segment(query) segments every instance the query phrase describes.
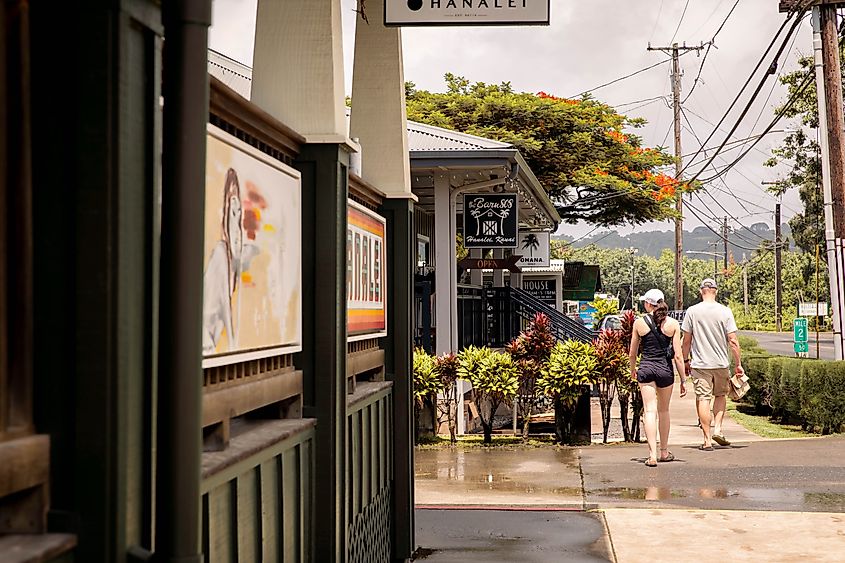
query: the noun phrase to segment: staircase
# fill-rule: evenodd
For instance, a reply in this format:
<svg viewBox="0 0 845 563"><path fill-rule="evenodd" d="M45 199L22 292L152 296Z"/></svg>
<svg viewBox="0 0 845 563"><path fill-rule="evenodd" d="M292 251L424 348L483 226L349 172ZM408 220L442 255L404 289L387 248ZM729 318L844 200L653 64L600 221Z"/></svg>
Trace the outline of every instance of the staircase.
<svg viewBox="0 0 845 563"><path fill-rule="evenodd" d="M575 340L583 342L593 341L594 333L580 322L567 316L523 290L513 287L509 288L512 311L524 320L529 321L533 320L537 313L542 313L549 318L552 331L558 340Z"/></svg>

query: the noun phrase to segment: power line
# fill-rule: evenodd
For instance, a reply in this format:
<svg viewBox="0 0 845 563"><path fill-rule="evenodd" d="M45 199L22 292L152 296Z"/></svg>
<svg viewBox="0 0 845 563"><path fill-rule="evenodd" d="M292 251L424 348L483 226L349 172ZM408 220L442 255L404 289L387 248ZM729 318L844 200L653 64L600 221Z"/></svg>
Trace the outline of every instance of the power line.
<svg viewBox="0 0 845 563"><path fill-rule="evenodd" d="M671 44L673 43L682 24L690 2L690 0L686 0L680 19L671 39L669 42Z"/></svg>
<svg viewBox="0 0 845 563"><path fill-rule="evenodd" d="M652 69L663 64L666 64L672 60L668 58L659 62L643 68L631 73L602 84L584 91L574 96L570 96L569 99L579 98L587 94L610 85L614 84L637 75Z"/></svg>
<svg viewBox="0 0 845 563"><path fill-rule="evenodd" d="M795 12L791 12L781 26L767 47L763 55L757 63L745 82L739 92L713 130L701 146L710 141L717 130L726 119L739 100L742 94L748 86L755 75L776 43L781 34L788 24L793 18ZM754 93L752 95L745 108L728 134L728 137L732 136L747 112L771 72L767 71ZM785 48L789 39L796 29L801 20L800 18L796 18L788 32L784 40L770 65L770 69L776 64L778 59ZM710 162L727 142L727 137L710 160Z"/></svg>
<svg viewBox="0 0 845 563"><path fill-rule="evenodd" d="M695 79L689 91L682 102L683 103L687 101L692 94L700 79L703 69L705 63L712 47L715 46L715 39L722 30L739 3L739 0L736 0L726 16L708 43L707 48L703 56Z"/></svg>

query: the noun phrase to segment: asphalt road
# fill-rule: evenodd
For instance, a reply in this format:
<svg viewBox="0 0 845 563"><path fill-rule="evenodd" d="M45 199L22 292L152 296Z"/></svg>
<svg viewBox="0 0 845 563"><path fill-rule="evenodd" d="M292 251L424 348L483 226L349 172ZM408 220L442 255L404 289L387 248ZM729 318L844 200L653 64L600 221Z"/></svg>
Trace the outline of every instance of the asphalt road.
<svg viewBox="0 0 845 563"><path fill-rule="evenodd" d="M749 336L755 338L759 343L761 347L774 354L790 356L794 356L793 343L793 337L792 332L771 332L739 331L741 335ZM829 360L835 360L832 333L825 333L823 332L819 334L819 345L820 359ZM811 332L809 336L809 358L816 358L816 348L815 333Z"/></svg>

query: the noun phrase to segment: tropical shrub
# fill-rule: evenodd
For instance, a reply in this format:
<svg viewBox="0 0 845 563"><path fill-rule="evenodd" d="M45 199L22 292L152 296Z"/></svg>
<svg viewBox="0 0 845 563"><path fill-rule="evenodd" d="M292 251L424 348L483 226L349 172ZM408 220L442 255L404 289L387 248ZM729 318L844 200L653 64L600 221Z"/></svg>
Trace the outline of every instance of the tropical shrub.
<svg viewBox="0 0 845 563"><path fill-rule="evenodd" d="M502 403L510 404L517 392L519 385L518 369L512 357L506 353L495 352L485 348L478 348L470 347L461 352L458 357L459 366L458 371L461 377L469 380L473 387L473 399L477 407L484 435L484 443L491 443L493 426L495 414Z"/></svg>
<svg viewBox="0 0 845 563"><path fill-rule="evenodd" d="M619 311L619 300L616 298L609 299L603 298L593 300L590 304L595 310L591 315L594 323L593 326L598 327L602 319L607 316L617 314Z"/></svg>
<svg viewBox="0 0 845 563"><path fill-rule="evenodd" d="M552 350L547 367L543 369L538 380L539 389L554 400L556 437L559 442L573 443L578 439L575 424L575 413L579 398L584 394L586 388L596 380L597 366L595 351L591 344L569 340L565 342L558 342Z"/></svg>
<svg viewBox="0 0 845 563"><path fill-rule="evenodd" d="M624 386L629 378L628 354L623 342L623 336L619 331L603 330L593 343L596 355L597 380L602 418L603 432L603 443L607 442L609 427L611 419L611 408L617 385L621 382Z"/></svg>
<svg viewBox="0 0 845 563"><path fill-rule="evenodd" d="M638 442L640 438L640 418L643 411L643 402L637 382L630 379L630 372L620 375L617 385L620 407L620 417L622 425L623 437L626 442ZM630 349L634 323L637 317L633 310L627 310L622 315L622 341L626 351ZM629 421L629 404L631 408L631 417Z"/></svg>
<svg viewBox="0 0 845 563"><path fill-rule="evenodd" d="M414 402L415 432L419 430L421 415L426 408L431 410L432 423L436 420L433 406L437 393L443 389L437 373L435 359L421 348L417 348L414 352L413 361L413 386Z"/></svg>
<svg viewBox="0 0 845 563"><path fill-rule="evenodd" d="M515 402L523 421L522 432L523 439L527 439L532 412L539 402L536 382L548 360L550 354L555 342L555 338L552 333L550 321L547 316L538 312L526 330L507 345L506 350L514 360L518 369L519 387Z"/></svg>
<svg viewBox="0 0 845 563"><path fill-rule="evenodd" d="M444 399L441 404L437 404L440 415L438 422L444 415L448 425L451 443L456 443L457 427L457 387L456 382L458 375L458 358L454 353L449 353L435 358L435 367L437 375L439 379Z"/></svg>

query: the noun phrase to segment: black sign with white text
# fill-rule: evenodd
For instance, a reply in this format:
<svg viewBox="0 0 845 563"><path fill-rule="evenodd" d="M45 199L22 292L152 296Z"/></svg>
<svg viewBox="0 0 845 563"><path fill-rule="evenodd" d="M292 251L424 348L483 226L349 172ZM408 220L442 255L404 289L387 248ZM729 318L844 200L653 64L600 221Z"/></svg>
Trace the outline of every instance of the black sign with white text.
<svg viewBox="0 0 845 563"><path fill-rule="evenodd" d="M557 307L557 279L529 279L523 279L523 290L543 302L554 308Z"/></svg>
<svg viewBox="0 0 845 563"><path fill-rule="evenodd" d="M464 247L469 248L516 248L518 241L518 194L465 194L463 211L464 223Z"/></svg>

